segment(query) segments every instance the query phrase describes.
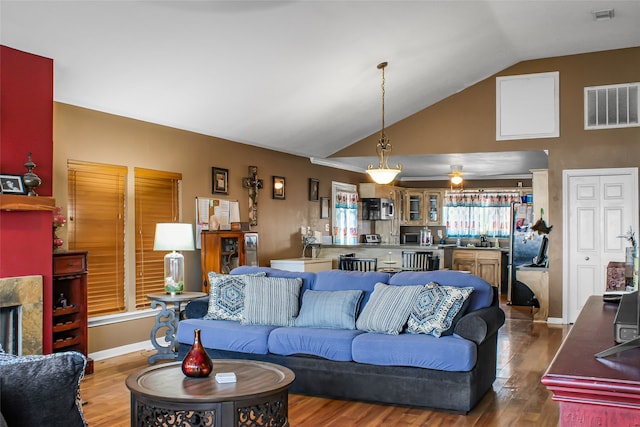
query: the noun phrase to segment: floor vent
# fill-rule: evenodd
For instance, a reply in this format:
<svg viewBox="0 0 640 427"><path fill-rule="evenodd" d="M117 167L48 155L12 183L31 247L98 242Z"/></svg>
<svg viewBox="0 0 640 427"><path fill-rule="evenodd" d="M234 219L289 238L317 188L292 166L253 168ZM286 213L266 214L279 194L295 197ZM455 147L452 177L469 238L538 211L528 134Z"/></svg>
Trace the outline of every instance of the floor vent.
<svg viewBox="0 0 640 427"><path fill-rule="evenodd" d="M629 83L625 84L588 87L584 89L584 116L586 130L627 127L635 127L640 126L639 119L639 94L640 83Z"/></svg>

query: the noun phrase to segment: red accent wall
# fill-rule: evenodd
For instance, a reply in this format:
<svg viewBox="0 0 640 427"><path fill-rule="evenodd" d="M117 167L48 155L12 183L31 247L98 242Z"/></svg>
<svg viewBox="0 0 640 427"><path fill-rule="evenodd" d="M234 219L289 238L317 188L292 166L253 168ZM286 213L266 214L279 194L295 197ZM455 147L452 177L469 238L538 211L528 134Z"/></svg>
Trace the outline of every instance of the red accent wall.
<svg viewBox="0 0 640 427"><path fill-rule="evenodd" d="M0 45L0 173L23 174L27 172L24 164L28 158L28 152L32 152L32 160L37 165L34 171L42 180L42 184L36 190L40 196L52 196L53 140L53 60ZM52 213L48 211L0 211L0 277L11 277L31 275L43 275L43 314L43 353L52 352L51 316L52 304Z"/></svg>

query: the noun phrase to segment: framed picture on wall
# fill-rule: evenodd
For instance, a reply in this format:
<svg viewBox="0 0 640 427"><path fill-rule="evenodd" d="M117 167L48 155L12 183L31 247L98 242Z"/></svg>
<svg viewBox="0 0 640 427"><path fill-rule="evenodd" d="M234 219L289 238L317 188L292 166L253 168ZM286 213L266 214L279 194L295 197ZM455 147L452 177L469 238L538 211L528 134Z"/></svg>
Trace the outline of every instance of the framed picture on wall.
<svg viewBox="0 0 640 427"><path fill-rule="evenodd" d="M6 194L17 194L15 195L25 194L23 179L21 175L7 174L0 174L0 185L1 193Z"/></svg>
<svg viewBox="0 0 640 427"><path fill-rule="evenodd" d="M319 179L309 178L309 201L318 201L319 199Z"/></svg>
<svg viewBox="0 0 640 427"><path fill-rule="evenodd" d="M228 195L228 170L222 168L212 167L212 194L223 194Z"/></svg>
<svg viewBox="0 0 640 427"><path fill-rule="evenodd" d="M273 176L273 187L272 198L275 199L285 199L285 178L283 177L277 176Z"/></svg>
<svg viewBox="0 0 640 427"><path fill-rule="evenodd" d="M329 211L330 207L329 202L329 197L320 197L320 218L323 219L328 219L329 217Z"/></svg>

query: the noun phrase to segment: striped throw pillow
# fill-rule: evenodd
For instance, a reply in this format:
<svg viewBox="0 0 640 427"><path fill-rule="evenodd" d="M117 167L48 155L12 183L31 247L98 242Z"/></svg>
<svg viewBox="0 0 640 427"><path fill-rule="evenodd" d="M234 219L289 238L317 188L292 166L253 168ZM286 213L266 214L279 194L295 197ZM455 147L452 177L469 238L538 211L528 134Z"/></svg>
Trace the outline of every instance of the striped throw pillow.
<svg viewBox="0 0 640 427"><path fill-rule="evenodd" d="M373 332L398 335L401 332L408 318L412 308L418 295L425 286L399 286L387 285L383 283L377 283L371 296L357 320L356 325L357 329L369 332Z"/></svg>
<svg viewBox="0 0 640 427"><path fill-rule="evenodd" d="M299 298L302 282L302 278L260 277L247 276L245 280L245 295L244 310L241 323L251 325L293 326L299 309Z"/></svg>

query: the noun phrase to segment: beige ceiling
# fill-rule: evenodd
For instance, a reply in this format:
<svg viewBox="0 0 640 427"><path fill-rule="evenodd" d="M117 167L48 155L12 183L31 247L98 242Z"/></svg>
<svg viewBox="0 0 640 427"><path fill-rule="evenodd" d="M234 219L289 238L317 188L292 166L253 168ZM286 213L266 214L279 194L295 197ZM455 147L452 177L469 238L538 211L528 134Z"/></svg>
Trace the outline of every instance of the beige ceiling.
<svg viewBox="0 0 640 427"><path fill-rule="evenodd" d="M386 60L386 123L390 125L507 67L523 60L627 47L640 46L640 1L241 1L0 1L0 43L11 47L54 59L54 97L57 101L321 160L380 129L380 74L375 65ZM595 22L591 11L614 7L615 19ZM425 171L420 172L431 176L441 175L441 171ZM406 167L403 177L411 179Z"/></svg>

